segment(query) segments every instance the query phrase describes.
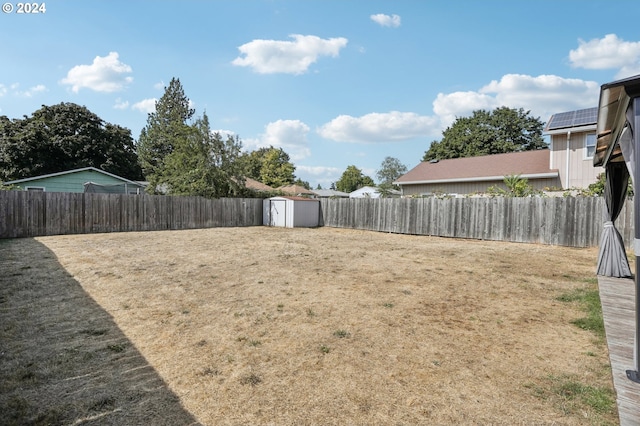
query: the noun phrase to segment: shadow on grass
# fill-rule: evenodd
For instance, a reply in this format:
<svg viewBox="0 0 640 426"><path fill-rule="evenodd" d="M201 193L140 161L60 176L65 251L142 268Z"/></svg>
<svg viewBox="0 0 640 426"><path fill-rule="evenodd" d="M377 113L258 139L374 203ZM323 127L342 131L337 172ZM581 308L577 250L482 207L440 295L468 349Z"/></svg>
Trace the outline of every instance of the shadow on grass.
<svg viewBox="0 0 640 426"><path fill-rule="evenodd" d="M110 315L100 307L66 271L57 261L53 253L34 239L0 240L0 425L55 425L59 424L124 425L142 424L157 425L187 425L198 424L195 418L183 408L178 398L117 326Z"/></svg>

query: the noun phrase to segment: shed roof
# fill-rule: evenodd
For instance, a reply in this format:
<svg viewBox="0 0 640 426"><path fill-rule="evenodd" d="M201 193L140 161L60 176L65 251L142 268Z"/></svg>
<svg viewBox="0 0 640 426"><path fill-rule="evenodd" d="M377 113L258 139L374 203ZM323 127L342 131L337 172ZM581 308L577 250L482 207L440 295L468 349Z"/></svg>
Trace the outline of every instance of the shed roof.
<svg viewBox="0 0 640 426"><path fill-rule="evenodd" d="M319 202L320 200L312 198L297 196L275 196L277 197L272 197L269 199L286 199L296 201L310 201Z"/></svg>
<svg viewBox="0 0 640 426"><path fill-rule="evenodd" d="M500 180L509 175L519 175L528 179L551 178L558 176L558 169L550 169L550 149L528 151L442 160L435 162L422 162L394 182L400 185L431 183Z"/></svg>

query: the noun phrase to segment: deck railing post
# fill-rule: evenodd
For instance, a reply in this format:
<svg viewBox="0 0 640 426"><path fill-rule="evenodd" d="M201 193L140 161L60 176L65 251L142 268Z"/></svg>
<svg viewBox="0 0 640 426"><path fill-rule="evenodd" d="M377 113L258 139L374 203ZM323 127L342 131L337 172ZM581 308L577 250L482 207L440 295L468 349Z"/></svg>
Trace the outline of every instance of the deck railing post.
<svg viewBox="0 0 640 426"><path fill-rule="evenodd" d="M636 97L631 100L631 106L633 113L633 141L635 162L634 179L633 183L634 191L634 235L635 233L634 248L636 262L634 282L635 286L635 317L634 362L634 370L627 370L626 373L628 378L633 381L640 383L640 282L639 278L640 274L640 172L639 168L640 162L640 97Z"/></svg>

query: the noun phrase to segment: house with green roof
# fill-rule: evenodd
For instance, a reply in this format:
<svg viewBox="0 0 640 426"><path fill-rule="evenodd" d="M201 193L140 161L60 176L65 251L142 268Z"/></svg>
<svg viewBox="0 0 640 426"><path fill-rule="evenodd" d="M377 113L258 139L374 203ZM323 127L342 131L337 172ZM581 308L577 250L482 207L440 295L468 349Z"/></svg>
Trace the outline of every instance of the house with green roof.
<svg viewBox="0 0 640 426"><path fill-rule="evenodd" d="M58 192L91 193L142 194L146 185L144 182L133 181L93 167L86 167L77 169L27 178L4 182L5 185L13 185L22 190L29 191Z"/></svg>

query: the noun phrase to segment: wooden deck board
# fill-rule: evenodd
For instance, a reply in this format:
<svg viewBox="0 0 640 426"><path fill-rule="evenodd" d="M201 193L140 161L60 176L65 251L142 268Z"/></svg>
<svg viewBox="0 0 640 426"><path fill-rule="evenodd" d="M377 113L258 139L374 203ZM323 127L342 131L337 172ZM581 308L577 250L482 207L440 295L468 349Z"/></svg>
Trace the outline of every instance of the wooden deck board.
<svg viewBox="0 0 640 426"><path fill-rule="evenodd" d="M635 282L631 279L612 278L599 276L598 281L609 353L620 421L621 426L635 426L640 425L640 385L628 379L625 371L634 369L634 361L633 356L634 348L635 318Z"/></svg>

